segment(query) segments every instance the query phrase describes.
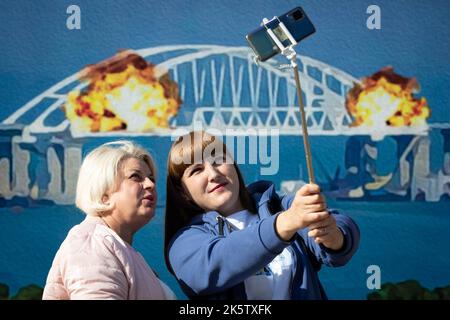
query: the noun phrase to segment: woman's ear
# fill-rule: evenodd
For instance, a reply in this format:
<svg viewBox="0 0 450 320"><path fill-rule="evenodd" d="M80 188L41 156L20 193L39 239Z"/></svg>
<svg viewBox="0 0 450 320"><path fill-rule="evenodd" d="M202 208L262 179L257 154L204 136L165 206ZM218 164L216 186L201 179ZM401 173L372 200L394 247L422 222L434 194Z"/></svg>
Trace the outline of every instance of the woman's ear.
<svg viewBox="0 0 450 320"><path fill-rule="evenodd" d="M110 204L109 199L110 201L108 194L107 196L106 194L102 196L102 202L103 204L108 205Z"/></svg>

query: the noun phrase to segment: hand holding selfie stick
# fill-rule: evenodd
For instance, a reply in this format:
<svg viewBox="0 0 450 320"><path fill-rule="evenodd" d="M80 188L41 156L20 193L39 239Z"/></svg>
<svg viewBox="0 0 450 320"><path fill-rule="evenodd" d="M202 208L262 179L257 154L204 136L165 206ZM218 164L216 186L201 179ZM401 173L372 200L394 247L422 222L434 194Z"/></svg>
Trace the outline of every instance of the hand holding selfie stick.
<svg viewBox="0 0 450 320"><path fill-rule="evenodd" d="M295 79L296 86L299 105L301 117L301 122L306 161L309 178L309 183L315 183L315 180L312 162L312 158L309 141L309 137L308 133L305 113L301 87L298 67L296 59L296 53L293 47L298 43L286 27L283 22L281 22L277 16L272 19L277 19L279 22L279 26L281 31L284 35L289 40L291 44L289 46L285 47L282 42L272 29L267 26L270 21L266 18L263 19L263 23L265 27L267 32L271 38L275 43L280 50L282 54L287 57L290 61L290 67L293 68Z"/></svg>

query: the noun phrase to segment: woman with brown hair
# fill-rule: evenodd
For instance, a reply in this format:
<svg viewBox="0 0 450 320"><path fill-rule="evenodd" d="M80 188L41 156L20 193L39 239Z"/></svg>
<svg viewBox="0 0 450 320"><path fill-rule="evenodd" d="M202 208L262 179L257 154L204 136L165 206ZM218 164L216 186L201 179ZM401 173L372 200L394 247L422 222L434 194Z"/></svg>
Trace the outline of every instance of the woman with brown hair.
<svg viewBox="0 0 450 320"><path fill-rule="evenodd" d="M325 200L317 185L307 184L297 191L295 195L280 197L275 191L274 185L267 181L258 181L246 187L239 169L221 140L202 131L190 133L181 137L172 145L168 161L167 194L165 224L165 253L167 266L177 279L182 289L189 298L212 299L260 299L327 299L319 280L317 272L322 264L330 266L341 266L348 262L359 246L359 229L352 219L327 208Z"/></svg>

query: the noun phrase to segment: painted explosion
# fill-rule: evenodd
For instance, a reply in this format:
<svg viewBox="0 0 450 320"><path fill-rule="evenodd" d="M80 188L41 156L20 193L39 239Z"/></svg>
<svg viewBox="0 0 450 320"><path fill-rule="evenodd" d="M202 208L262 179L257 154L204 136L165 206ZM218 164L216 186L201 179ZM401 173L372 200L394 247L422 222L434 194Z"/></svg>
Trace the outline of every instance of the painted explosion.
<svg viewBox="0 0 450 320"><path fill-rule="evenodd" d="M354 120L351 126L357 126L382 127L389 126L394 127L411 126L422 126L426 125L426 120L430 115L430 109L424 97L418 99L413 96L419 89L419 84L415 78L406 78L395 73L392 67L385 67L369 77L363 79L361 84L357 84L347 93L346 104L347 110Z"/></svg>
<svg viewBox="0 0 450 320"><path fill-rule="evenodd" d="M133 132L146 132L161 128L169 128L171 119L177 114L182 102L179 94L178 85L170 79L168 73L158 75L159 71L156 67L134 52L127 49L106 60L94 65L89 65L80 72L80 81L87 82L87 87L83 90L74 90L68 93L67 103L62 107L71 124L72 130L79 132L104 132L122 130Z"/></svg>

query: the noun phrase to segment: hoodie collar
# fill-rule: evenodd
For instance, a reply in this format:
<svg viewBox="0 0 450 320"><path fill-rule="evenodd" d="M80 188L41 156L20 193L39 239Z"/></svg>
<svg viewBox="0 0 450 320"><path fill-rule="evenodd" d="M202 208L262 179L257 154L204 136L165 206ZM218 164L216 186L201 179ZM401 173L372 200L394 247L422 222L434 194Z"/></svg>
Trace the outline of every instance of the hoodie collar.
<svg viewBox="0 0 450 320"><path fill-rule="evenodd" d="M279 197L278 196L275 189L275 185L270 181L266 181L262 180L263 181L258 181L249 185L247 188L251 195L255 201L258 207L261 207L275 197Z"/></svg>

